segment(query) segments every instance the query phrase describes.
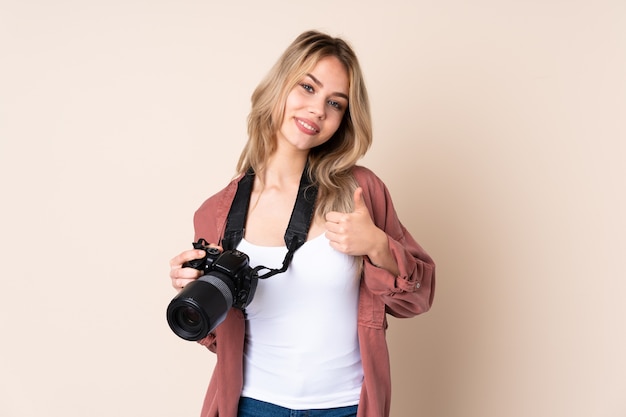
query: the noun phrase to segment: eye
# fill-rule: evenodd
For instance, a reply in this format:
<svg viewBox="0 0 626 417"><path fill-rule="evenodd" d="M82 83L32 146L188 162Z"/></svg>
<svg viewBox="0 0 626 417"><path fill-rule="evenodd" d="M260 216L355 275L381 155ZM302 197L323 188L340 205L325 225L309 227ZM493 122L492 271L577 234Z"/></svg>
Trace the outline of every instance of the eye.
<svg viewBox="0 0 626 417"><path fill-rule="evenodd" d="M328 100L328 104L338 110L342 110L343 107L342 107L341 103L338 102L333 100Z"/></svg>
<svg viewBox="0 0 626 417"><path fill-rule="evenodd" d="M308 92L313 93L315 92L314 88L310 85L305 83L300 83L300 86L305 90Z"/></svg>

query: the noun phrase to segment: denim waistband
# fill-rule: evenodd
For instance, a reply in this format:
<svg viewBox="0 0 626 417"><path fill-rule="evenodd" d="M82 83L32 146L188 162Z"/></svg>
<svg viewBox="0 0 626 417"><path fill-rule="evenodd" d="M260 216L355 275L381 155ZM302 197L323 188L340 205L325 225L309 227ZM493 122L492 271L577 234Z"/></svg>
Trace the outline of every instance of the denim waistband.
<svg viewBox="0 0 626 417"><path fill-rule="evenodd" d="M262 401L246 397L241 397L239 402L238 417L356 417L357 411L357 405L325 409L294 410Z"/></svg>

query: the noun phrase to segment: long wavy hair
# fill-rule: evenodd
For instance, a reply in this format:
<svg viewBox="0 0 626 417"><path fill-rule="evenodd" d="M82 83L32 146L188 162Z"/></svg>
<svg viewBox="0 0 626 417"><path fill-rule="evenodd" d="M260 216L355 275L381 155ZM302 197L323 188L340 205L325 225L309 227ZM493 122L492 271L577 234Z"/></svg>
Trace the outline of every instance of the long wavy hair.
<svg viewBox="0 0 626 417"><path fill-rule="evenodd" d="M237 170L240 175L252 167L257 174L262 174L265 163L276 148L276 135L283 121L287 96L306 74L310 72L321 59L331 56L336 57L346 68L349 79L348 106L339 127L333 136L325 143L310 150L308 158L309 173L319 187L316 213L323 216L330 211L350 212L353 207L353 192L357 185L351 171L359 159L363 157L372 144L372 126L369 100L363 76L356 54L346 41L317 31L307 31L298 36L286 50L253 92L251 99L251 109L248 119L248 140L238 161Z"/></svg>

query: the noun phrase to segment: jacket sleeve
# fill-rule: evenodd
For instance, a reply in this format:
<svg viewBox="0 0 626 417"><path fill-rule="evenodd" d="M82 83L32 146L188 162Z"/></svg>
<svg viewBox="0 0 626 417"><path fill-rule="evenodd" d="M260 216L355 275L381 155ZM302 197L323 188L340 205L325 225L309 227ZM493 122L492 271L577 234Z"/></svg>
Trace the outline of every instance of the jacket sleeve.
<svg viewBox="0 0 626 417"><path fill-rule="evenodd" d="M435 272L435 265L432 259L416 241L400 221L396 212L389 192L385 184L370 171L359 166L355 173L355 178L364 191L363 195L375 225L387 233L389 248L398 265L400 273L397 277L385 270L375 266L364 256L363 277L365 284L373 294L382 297L388 313L396 317L411 317L428 311L432 305L434 294Z"/></svg>
<svg viewBox="0 0 626 417"><path fill-rule="evenodd" d="M198 209L195 213L193 221L196 241L203 237L208 243L220 244L225 228L227 216L235 194L237 187L238 178L230 183L222 190L205 201ZM214 353L217 351L217 335L221 333L222 328L226 329L228 327L222 323L219 327L212 332L206 337L198 342ZM228 315L229 318L233 314L232 308Z"/></svg>

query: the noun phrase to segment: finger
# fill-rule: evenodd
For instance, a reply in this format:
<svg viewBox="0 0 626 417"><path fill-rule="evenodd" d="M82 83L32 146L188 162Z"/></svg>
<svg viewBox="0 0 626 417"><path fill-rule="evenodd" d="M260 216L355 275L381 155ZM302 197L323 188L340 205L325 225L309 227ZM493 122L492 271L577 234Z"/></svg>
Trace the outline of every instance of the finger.
<svg viewBox="0 0 626 417"><path fill-rule="evenodd" d="M342 229L341 225L339 223L333 222L328 222L328 220L325 224L325 226L326 230L335 233L340 233Z"/></svg>
<svg viewBox="0 0 626 417"><path fill-rule="evenodd" d="M184 267L186 268L174 268L171 270L170 277L173 279L195 279L202 275L202 271L198 270L194 268L190 268Z"/></svg>
<svg viewBox="0 0 626 417"><path fill-rule="evenodd" d="M172 268L181 267L183 263L196 259L201 259L206 255L205 251L192 249L193 250L188 250L181 253L170 260L170 265Z"/></svg>
<svg viewBox="0 0 626 417"><path fill-rule="evenodd" d="M348 254L347 246L344 244L343 243L331 240L329 240L329 245L334 249L337 251Z"/></svg>
<svg viewBox="0 0 626 417"><path fill-rule="evenodd" d="M331 244L339 245L343 247L347 246L349 242L349 236L348 236L344 233L336 233L331 231L327 231L326 234L327 239L328 239Z"/></svg>
<svg viewBox="0 0 626 417"><path fill-rule="evenodd" d="M337 240L337 234L332 231L328 230L327 230L325 234L325 236L331 243Z"/></svg>
<svg viewBox="0 0 626 417"><path fill-rule="evenodd" d="M354 211L362 210L363 209L367 209L365 202L363 198L363 191L362 187L357 187L354 192L353 198L354 204Z"/></svg>
<svg viewBox="0 0 626 417"><path fill-rule="evenodd" d="M172 281L172 285L175 289L180 290L181 290L187 285L195 280L196 279L175 279L173 280Z"/></svg>
<svg viewBox="0 0 626 417"><path fill-rule="evenodd" d="M338 223L344 218L345 214L346 213L336 212L329 212L328 214L327 212L325 219L327 222Z"/></svg>

